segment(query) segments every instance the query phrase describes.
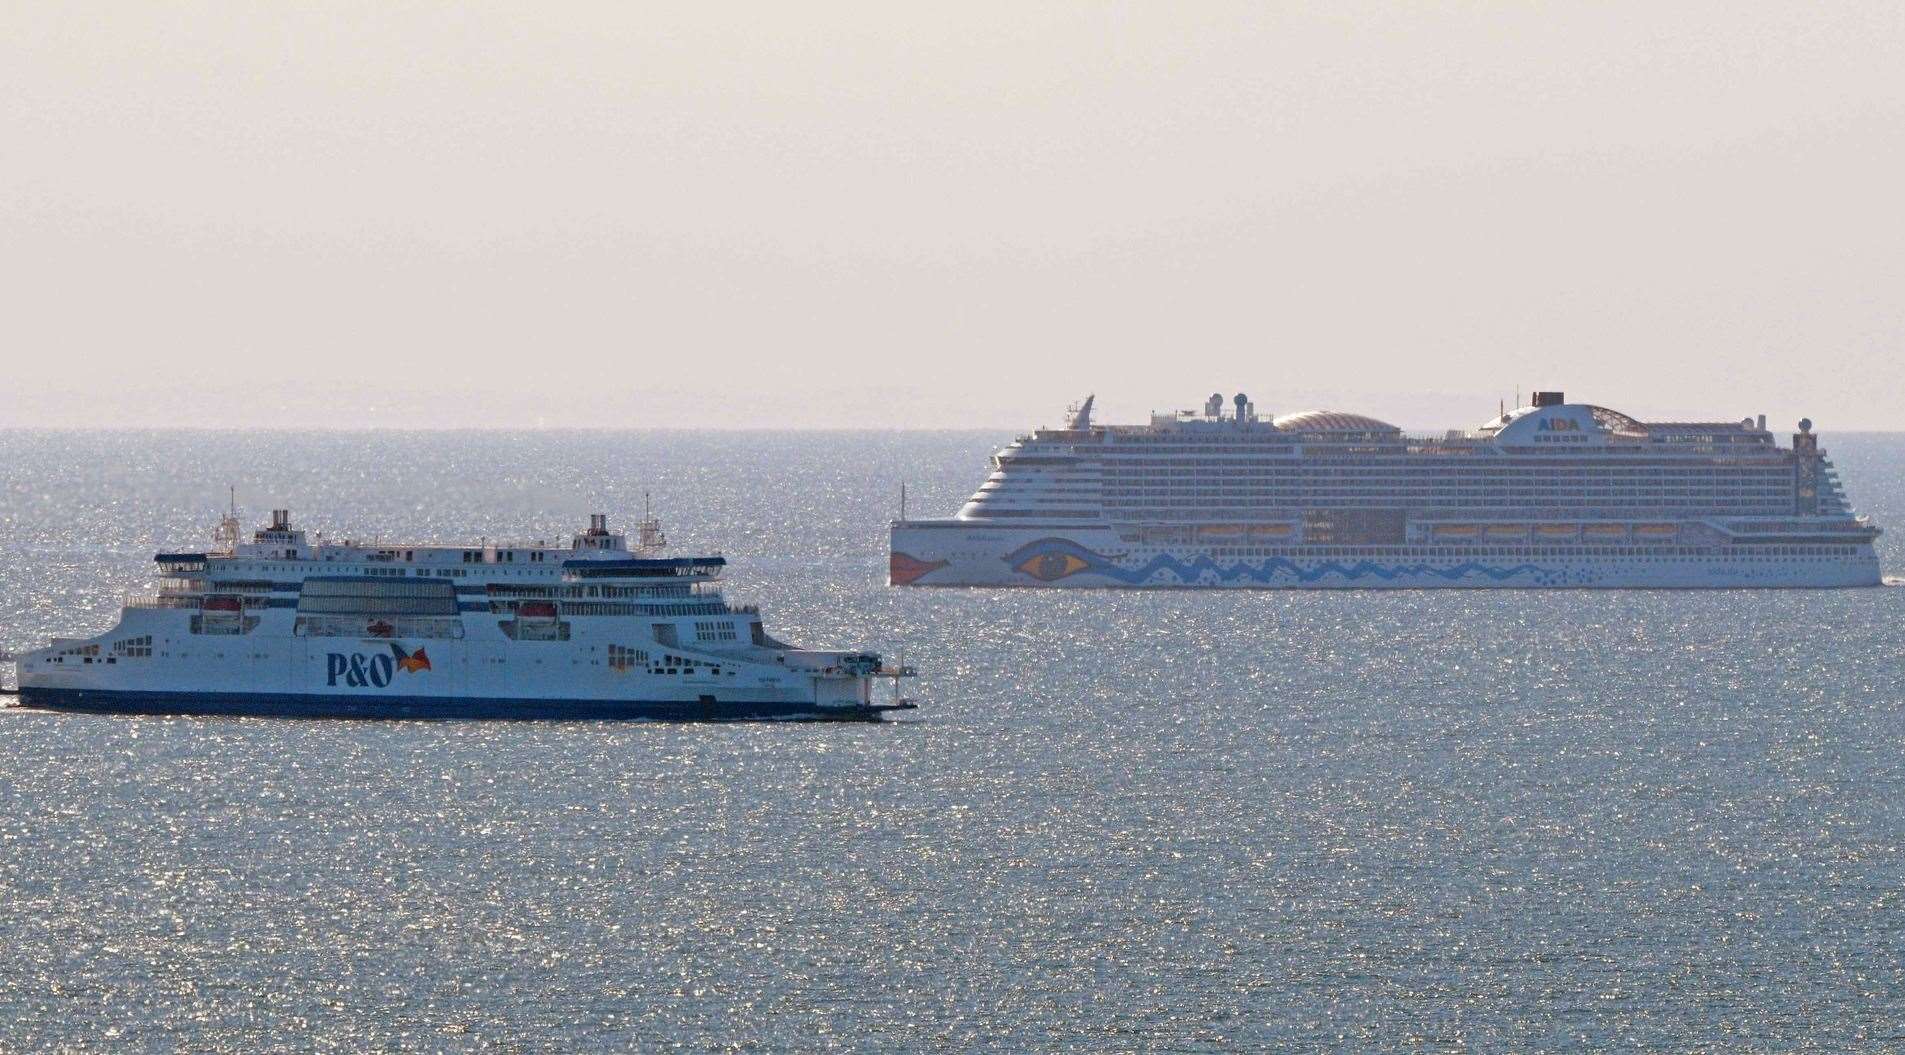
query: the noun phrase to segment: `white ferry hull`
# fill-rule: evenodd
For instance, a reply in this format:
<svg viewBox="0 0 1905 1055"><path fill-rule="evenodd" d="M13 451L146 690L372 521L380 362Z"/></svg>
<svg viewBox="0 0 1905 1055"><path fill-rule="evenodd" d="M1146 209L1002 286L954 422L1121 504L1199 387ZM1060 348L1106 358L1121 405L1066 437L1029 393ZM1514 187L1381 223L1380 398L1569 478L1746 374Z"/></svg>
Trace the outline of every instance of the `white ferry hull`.
<svg viewBox="0 0 1905 1055"><path fill-rule="evenodd" d="M635 556L597 514L569 548L315 545L278 509L270 527L220 553L160 552L161 593L127 603L117 626L91 638L59 640L18 658L19 703L25 707L103 713L438 719L866 720L911 704L874 702L873 679L911 677L864 651L796 648L768 636L755 607L728 605L714 588L724 558Z"/></svg>
<svg viewBox="0 0 1905 1055"><path fill-rule="evenodd" d="M155 643L152 655L134 659L109 654L29 657L21 672L20 703L24 707L97 712L325 717L723 720L865 718L892 708L875 705L865 681L833 678L710 654L710 665L672 674L616 669L605 662L606 647L585 638L558 647L456 639L316 638L291 636L289 612L267 614L251 635L205 636L186 633L176 611L129 610L119 626L98 641L150 634Z"/></svg>
<svg viewBox="0 0 1905 1055"><path fill-rule="evenodd" d="M1561 547L1523 547L1510 557L1483 547L1427 546L1361 548L1351 553L1330 553L1328 547L1291 547L1248 555L1229 555L1220 547L1151 546L1126 544L1112 528L1073 530L961 527L952 521L895 523L891 530L891 583L897 585L968 587L1336 589L1508 588L1841 588L1881 585L1879 563L1869 544L1828 549L1852 549L1851 554L1794 556L1755 552L1747 545L1711 547L1695 554L1672 554L1645 545L1602 548L1626 551L1618 554L1590 554Z"/></svg>

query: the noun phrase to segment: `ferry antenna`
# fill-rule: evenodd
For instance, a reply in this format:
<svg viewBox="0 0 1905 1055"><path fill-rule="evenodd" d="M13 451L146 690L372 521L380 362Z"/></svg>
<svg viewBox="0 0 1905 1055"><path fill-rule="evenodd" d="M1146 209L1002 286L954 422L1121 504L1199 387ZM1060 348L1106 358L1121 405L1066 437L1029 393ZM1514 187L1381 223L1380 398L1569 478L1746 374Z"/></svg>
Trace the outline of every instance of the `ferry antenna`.
<svg viewBox="0 0 1905 1055"><path fill-rule="evenodd" d="M214 547L223 553L229 554L234 553L241 535L241 528L235 498L235 485L228 484L228 510L215 530L213 538Z"/></svg>

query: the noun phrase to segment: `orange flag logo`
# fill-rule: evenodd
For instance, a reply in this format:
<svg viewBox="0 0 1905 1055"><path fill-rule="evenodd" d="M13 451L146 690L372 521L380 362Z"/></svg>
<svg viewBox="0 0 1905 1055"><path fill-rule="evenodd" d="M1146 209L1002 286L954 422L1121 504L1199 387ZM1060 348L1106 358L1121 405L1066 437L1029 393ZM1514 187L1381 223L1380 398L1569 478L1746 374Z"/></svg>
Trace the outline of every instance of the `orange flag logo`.
<svg viewBox="0 0 1905 1055"><path fill-rule="evenodd" d="M394 655L397 667L406 672L413 673L432 670L432 666L424 648L420 647L413 652L407 652L394 642L390 646Z"/></svg>

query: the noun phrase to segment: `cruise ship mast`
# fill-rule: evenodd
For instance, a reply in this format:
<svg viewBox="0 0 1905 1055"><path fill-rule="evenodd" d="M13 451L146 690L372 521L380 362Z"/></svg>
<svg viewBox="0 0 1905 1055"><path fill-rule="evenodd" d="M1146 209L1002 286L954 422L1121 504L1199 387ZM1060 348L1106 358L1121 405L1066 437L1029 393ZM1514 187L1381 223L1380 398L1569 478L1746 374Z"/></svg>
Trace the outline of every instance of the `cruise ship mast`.
<svg viewBox="0 0 1905 1055"><path fill-rule="evenodd" d="M1069 406L1066 411L1070 418L1068 429L1075 431L1089 430L1095 398L1095 394L1090 394L1080 403Z"/></svg>

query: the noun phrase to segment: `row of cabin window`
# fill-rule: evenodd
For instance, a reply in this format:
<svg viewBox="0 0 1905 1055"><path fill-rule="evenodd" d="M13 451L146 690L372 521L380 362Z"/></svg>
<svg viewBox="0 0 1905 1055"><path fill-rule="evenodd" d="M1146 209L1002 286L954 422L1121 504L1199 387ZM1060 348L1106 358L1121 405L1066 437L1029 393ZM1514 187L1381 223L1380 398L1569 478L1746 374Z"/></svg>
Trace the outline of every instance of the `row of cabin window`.
<svg viewBox="0 0 1905 1055"><path fill-rule="evenodd" d="M485 562L484 558L484 550L462 550L462 563L512 563L516 561L517 550L495 550L496 561ZM529 550L526 562L544 562L546 555L545 551ZM412 556L410 551L405 551L405 561L411 560Z"/></svg>

